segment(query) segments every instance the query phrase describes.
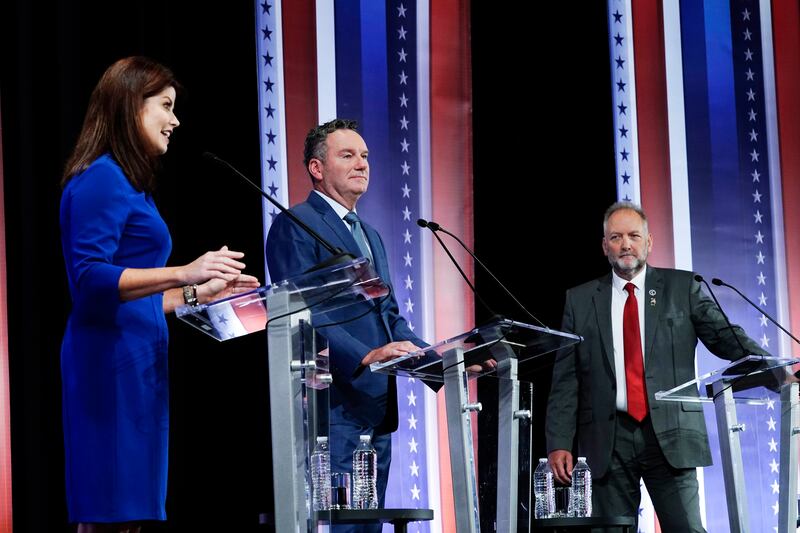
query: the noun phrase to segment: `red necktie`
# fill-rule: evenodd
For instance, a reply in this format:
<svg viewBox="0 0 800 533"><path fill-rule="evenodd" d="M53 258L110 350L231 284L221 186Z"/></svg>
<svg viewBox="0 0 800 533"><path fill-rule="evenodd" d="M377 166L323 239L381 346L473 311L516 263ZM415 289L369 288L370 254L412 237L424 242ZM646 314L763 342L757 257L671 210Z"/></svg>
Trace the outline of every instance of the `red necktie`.
<svg viewBox="0 0 800 533"><path fill-rule="evenodd" d="M628 282L624 288L628 293L623 312L623 332L624 352L627 398L627 410L629 415L640 422L646 417L648 413L646 389L644 380L643 359L638 304L634 293L636 286Z"/></svg>

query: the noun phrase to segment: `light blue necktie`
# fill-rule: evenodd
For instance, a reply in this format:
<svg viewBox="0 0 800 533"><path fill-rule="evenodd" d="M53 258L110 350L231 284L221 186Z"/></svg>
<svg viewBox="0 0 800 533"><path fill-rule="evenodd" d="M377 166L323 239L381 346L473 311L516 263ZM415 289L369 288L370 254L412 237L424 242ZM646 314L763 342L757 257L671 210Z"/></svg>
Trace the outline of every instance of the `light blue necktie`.
<svg viewBox="0 0 800 533"><path fill-rule="evenodd" d="M368 258L373 265L374 263L367 241L366 236L358 216L355 212L351 211L345 215L344 219L350 226L353 237L361 253L362 257Z"/></svg>

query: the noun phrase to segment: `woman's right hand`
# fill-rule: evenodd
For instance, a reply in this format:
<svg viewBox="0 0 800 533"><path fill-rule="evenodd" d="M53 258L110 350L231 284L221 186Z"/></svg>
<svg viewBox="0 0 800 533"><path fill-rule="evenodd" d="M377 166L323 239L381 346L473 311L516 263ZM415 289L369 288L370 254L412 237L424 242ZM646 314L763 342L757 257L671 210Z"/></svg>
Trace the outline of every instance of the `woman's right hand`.
<svg viewBox="0 0 800 533"><path fill-rule="evenodd" d="M245 264L236 260L244 257L244 253L229 250L227 246L224 246L216 251L210 251L199 257L191 263L180 268L180 276L183 284L187 285L203 283L211 279L221 279L227 282L233 281L237 279L245 267Z"/></svg>

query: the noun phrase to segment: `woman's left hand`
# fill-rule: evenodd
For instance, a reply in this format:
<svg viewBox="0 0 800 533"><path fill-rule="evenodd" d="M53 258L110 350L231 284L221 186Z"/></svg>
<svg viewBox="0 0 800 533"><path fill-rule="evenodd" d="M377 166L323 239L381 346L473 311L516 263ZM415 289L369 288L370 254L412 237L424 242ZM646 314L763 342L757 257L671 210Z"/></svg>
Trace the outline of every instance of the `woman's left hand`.
<svg viewBox="0 0 800 533"><path fill-rule="evenodd" d="M197 295L199 302L206 303L249 291L257 288L261 285L256 277L245 274L241 274L235 279L230 281L226 281L220 278L213 278L202 284L198 285L197 291Z"/></svg>

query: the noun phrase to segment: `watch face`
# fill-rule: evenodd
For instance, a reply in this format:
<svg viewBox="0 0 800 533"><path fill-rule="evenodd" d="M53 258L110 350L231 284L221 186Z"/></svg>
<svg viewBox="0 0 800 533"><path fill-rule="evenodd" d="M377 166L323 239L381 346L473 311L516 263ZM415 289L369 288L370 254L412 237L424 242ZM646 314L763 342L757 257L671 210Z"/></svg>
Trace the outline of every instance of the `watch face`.
<svg viewBox="0 0 800 533"><path fill-rule="evenodd" d="M196 294L196 290L194 286L187 285L183 287L183 294L184 300L187 305L196 305L197 301Z"/></svg>

